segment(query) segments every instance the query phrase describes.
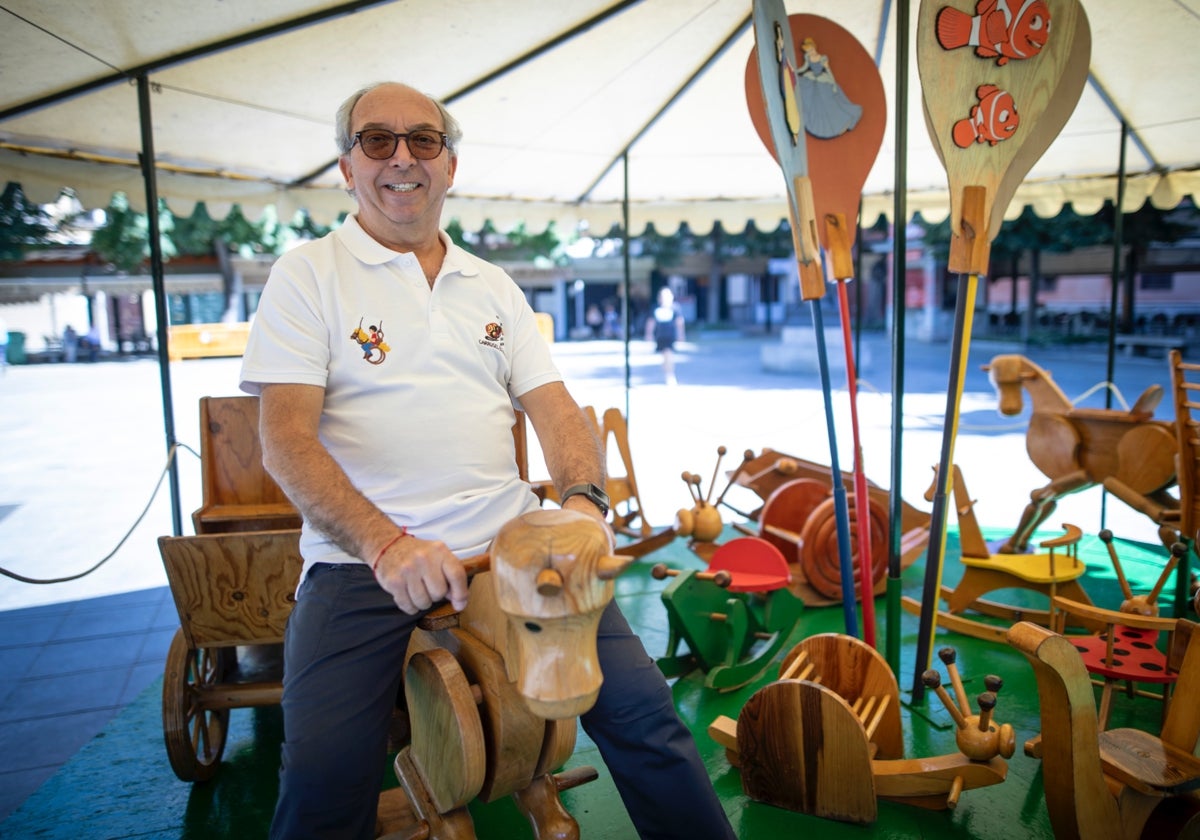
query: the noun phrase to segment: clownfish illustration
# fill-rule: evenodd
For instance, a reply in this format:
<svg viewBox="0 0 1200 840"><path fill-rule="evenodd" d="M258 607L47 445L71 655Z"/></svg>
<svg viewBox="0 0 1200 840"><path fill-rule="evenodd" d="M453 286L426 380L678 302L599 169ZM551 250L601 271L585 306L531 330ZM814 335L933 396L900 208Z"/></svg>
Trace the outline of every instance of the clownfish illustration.
<svg viewBox="0 0 1200 840"><path fill-rule="evenodd" d="M976 142L987 142L992 146L1013 136L1019 126L1020 121L1012 94L991 84L979 85L975 93L980 103L971 107L970 116L955 123L952 133L954 143L961 148L967 148Z"/></svg>
<svg viewBox="0 0 1200 840"><path fill-rule="evenodd" d="M1051 22L1047 0L978 0L975 16L948 6L941 9L936 16L936 36L943 49L949 50L974 45L976 55L985 58L997 58L996 65L1004 65L1011 59L1029 59L1039 54L1049 38Z"/></svg>

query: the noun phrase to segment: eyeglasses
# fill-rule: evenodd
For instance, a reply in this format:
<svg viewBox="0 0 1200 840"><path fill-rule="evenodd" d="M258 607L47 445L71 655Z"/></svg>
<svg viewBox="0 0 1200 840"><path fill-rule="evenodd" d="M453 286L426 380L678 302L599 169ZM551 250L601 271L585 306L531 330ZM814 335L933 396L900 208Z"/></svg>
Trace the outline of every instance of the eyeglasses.
<svg viewBox="0 0 1200 840"><path fill-rule="evenodd" d="M367 157L376 160L389 160L395 153L400 140L404 139L409 152L415 159L430 160L439 156L443 148L448 146L447 137L444 133L433 130L418 130L407 133L397 133L384 129L368 129L354 134L354 142L358 143Z"/></svg>

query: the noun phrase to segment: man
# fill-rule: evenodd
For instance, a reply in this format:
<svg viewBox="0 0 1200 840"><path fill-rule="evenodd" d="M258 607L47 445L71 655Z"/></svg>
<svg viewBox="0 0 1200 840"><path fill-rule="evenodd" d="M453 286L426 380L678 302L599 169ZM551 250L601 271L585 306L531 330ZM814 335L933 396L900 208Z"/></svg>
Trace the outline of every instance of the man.
<svg viewBox="0 0 1200 840"><path fill-rule="evenodd" d="M283 705L285 726L280 793L271 836L370 838L386 759L386 736L409 636L420 615L443 598L459 609L467 602L467 582L460 558L481 552L503 523L537 506L537 499L517 474L511 430L515 400L531 420L564 506L604 520L603 467L599 443L554 366L521 290L502 271L454 246L439 226L443 202L455 175L460 128L443 106L408 86L386 83L356 93L339 109L336 128L341 170L358 210L337 232L289 252L276 263L260 303L243 362L242 388L261 395L261 432L266 466L303 514L304 574L286 634ZM599 653L605 680L595 706L582 723L599 748L642 837L733 838L689 733L676 716L669 688L613 603L600 622ZM365 322L387 331L387 350L364 357L356 336Z"/></svg>

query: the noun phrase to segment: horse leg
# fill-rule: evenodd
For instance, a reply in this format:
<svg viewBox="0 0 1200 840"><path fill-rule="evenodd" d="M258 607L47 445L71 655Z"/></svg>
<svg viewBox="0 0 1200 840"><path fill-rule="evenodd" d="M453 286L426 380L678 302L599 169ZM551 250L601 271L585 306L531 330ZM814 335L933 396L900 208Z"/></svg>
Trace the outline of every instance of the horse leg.
<svg viewBox="0 0 1200 840"><path fill-rule="evenodd" d="M1049 497L1041 497L1041 491L1035 491L1031 496L1031 501L1024 510L1016 530L998 549L998 553L1005 554L1017 554L1024 553L1027 549L1030 537L1036 529L1053 511L1056 507L1056 501Z"/></svg>
<svg viewBox="0 0 1200 840"><path fill-rule="evenodd" d="M1095 484L1083 470L1078 470L1054 480L1049 484L1030 493L1030 504L1026 506L1016 530L999 549L999 553L1012 554L1023 553L1027 551L1030 539L1039 526L1053 513L1057 506L1057 499Z"/></svg>

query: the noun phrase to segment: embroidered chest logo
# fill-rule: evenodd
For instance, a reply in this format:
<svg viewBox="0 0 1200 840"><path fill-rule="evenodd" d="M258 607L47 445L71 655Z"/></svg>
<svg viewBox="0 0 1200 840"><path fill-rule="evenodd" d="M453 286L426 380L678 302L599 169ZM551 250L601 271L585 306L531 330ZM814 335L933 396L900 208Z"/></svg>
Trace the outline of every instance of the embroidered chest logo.
<svg viewBox="0 0 1200 840"><path fill-rule="evenodd" d="M384 333L381 320L379 325L370 325L364 329L361 317L359 324L350 335L351 340L358 344L363 353L364 360L375 365L382 364L391 348L384 340Z"/></svg>
<svg viewBox="0 0 1200 840"><path fill-rule="evenodd" d="M504 333L503 326L497 321L491 321L484 328L485 337L478 340L480 344L497 349L503 349L504 345Z"/></svg>

